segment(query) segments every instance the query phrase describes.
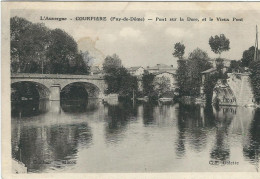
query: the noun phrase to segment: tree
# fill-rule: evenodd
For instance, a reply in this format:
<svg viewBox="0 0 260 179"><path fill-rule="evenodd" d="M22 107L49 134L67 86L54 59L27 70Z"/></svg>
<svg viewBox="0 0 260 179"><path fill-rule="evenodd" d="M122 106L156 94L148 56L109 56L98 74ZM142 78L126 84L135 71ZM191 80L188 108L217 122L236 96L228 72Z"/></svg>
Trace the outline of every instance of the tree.
<svg viewBox="0 0 260 179"><path fill-rule="evenodd" d="M188 88L188 61L183 58L185 51L185 45L179 42L174 45L174 51L173 56L178 58L177 64L178 62L178 67L176 73L177 88L180 96L189 95L187 94Z"/></svg>
<svg viewBox="0 0 260 179"><path fill-rule="evenodd" d="M189 95L189 85L188 83L189 79L188 64L188 60L180 60L176 61L178 62L178 67L176 73L176 78L178 89L179 95L182 96Z"/></svg>
<svg viewBox="0 0 260 179"><path fill-rule="evenodd" d="M51 32L51 43L47 52L47 57L49 60L50 66L49 70L53 73L60 73L58 74L67 73L70 69L70 67L75 65L75 59L77 55L78 50L77 48L77 44L73 38L64 31L60 29L56 29L52 31Z"/></svg>
<svg viewBox="0 0 260 179"><path fill-rule="evenodd" d="M123 65L122 64L121 60L118 55L114 54L111 56L107 56L104 60L103 65L103 69L106 73L110 73L108 72L115 70L113 69L119 68Z"/></svg>
<svg viewBox="0 0 260 179"><path fill-rule="evenodd" d="M204 51L198 48L189 54L189 62L188 68L189 74L188 85L190 96L198 96L200 93L200 88L202 84L201 80L202 76L201 72L202 72L211 68L213 67L209 61L209 59L208 54Z"/></svg>
<svg viewBox="0 0 260 179"><path fill-rule="evenodd" d="M231 60L230 65L227 71L228 73L237 72L243 72L244 71L242 67L242 63L241 60L237 61L238 60Z"/></svg>
<svg viewBox="0 0 260 179"><path fill-rule="evenodd" d="M154 90L156 93L158 97L160 97L165 93L169 91L170 91L171 84L170 83L170 79L164 76L160 77L155 77L154 81L153 82Z"/></svg>
<svg viewBox="0 0 260 179"><path fill-rule="evenodd" d="M11 71L14 72L36 73L41 72L41 66L42 60L45 60L45 53L47 48L50 43L50 33L49 29L42 24L35 24L28 21L26 19L15 16L10 19L11 51Z"/></svg>
<svg viewBox="0 0 260 179"><path fill-rule="evenodd" d="M142 77L143 89L143 93L145 96L152 97L154 96L154 85L153 83L155 76L154 74L150 73L147 71L146 70Z"/></svg>
<svg viewBox="0 0 260 179"><path fill-rule="evenodd" d="M206 102L207 104L211 104L212 103L213 91L215 86L216 86L218 79L220 79L219 73L213 73L215 74L211 74L206 78L205 79L203 86L204 84L204 93L206 98Z"/></svg>
<svg viewBox="0 0 260 179"><path fill-rule="evenodd" d="M178 58L179 60L182 59L185 52L185 48L184 44L183 44L179 42L174 45L174 49L173 56Z"/></svg>
<svg viewBox="0 0 260 179"><path fill-rule="evenodd" d="M216 37L212 37L212 35L209 39L209 44L211 48L211 50L215 53L220 55L223 51L228 51L230 48L230 42L228 38L226 38L224 34L220 34L219 36L217 35L214 36Z"/></svg>
<svg viewBox="0 0 260 179"><path fill-rule="evenodd" d="M138 84L137 77L132 76L127 70L127 69L123 67L118 67L120 68L114 68L114 69L109 71L109 73L106 73L104 77L106 83L108 87L107 88L105 92L106 94L117 93L118 93L120 97L122 97L126 98L132 96L133 90L136 94L138 88Z"/></svg>
<svg viewBox="0 0 260 179"><path fill-rule="evenodd" d="M250 80L253 91L254 97L257 103L259 104L260 102L260 61L254 61L250 64L249 68L250 72Z"/></svg>
<svg viewBox="0 0 260 179"><path fill-rule="evenodd" d="M58 29L50 30L43 24L29 22L28 20L15 16L10 19L11 59L11 71L15 73L17 72L30 73L58 73L89 74L89 67L84 61L81 53L78 52L78 46L74 39L68 34L64 30Z"/></svg>
<svg viewBox="0 0 260 179"><path fill-rule="evenodd" d="M247 67L249 67L251 62L254 60L255 47L253 46L252 45L249 49L244 51L243 54L241 61L242 62L242 66ZM260 50L259 51L260 53Z"/></svg>
<svg viewBox="0 0 260 179"><path fill-rule="evenodd" d="M136 76L133 76L131 75L127 72L125 76L123 76L121 81L119 93L119 96L126 98L128 98L133 97L133 93L136 94L137 94L138 88L138 81Z"/></svg>

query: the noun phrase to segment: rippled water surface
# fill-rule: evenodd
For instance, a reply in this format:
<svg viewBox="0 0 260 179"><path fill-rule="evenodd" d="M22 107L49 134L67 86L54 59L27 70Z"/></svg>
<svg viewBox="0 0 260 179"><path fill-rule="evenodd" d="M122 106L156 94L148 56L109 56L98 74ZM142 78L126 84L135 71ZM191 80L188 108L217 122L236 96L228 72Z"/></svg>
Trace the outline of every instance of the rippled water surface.
<svg viewBox="0 0 260 179"><path fill-rule="evenodd" d="M86 102L71 101L61 102L42 101L12 105L12 156L25 164L29 172L147 172L170 172L193 171L250 171L255 172L259 170L260 142L260 110L249 108L222 107L218 109L196 105L187 105L173 104L163 105L120 103L116 105L103 104L93 100Z"/></svg>

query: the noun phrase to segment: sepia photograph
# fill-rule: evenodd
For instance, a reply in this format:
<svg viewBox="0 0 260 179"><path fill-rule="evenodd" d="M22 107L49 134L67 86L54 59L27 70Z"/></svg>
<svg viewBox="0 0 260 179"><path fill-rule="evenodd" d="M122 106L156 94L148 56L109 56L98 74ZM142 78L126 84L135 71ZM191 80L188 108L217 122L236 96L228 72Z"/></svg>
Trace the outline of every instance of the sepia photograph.
<svg viewBox="0 0 260 179"><path fill-rule="evenodd" d="M137 173L226 172L259 172L260 146L260 50L258 46L260 27L260 12L251 8L254 4L247 3L244 9L238 10L243 4L239 3L239 8L227 9L232 3L222 3L219 9L204 3L193 4L192 8L184 3L161 3L161 7L144 1L138 9L136 3L105 3L81 3L77 6L60 2L53 4L49 2L48 8L37 7L31 2L27 8L10 3L7 16L2 15L4 33L4 44L6 58L2 58L2 71L6 73L7 82L2 80L2 85L7 86L5 96L9 101L5 104L2 98L2 110L7 107L6 113L9 117L1 127L10 132L10 139L6 140L4 147L9 145L11 173L17 176L24 174L73 173Z"/></svg>

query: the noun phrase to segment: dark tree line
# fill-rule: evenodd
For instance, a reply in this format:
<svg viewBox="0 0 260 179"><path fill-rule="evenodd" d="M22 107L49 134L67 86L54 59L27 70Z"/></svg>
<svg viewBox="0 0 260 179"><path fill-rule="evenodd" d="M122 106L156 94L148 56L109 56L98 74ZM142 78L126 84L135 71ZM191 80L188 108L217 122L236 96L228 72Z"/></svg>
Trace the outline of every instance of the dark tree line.
<svg viewBox="0 0 260 179"><path fill-rule="evenodd" d="M65 74L89 74L89 68L88 64L84 61L82 52L79 52L77 43L71 36L64 31L60 29L56 29L52 30L48 28L43 24L33 23L23 18L15 16L10 19L11 51L11 71L15 73L34 73Z"/></svg>
<svg viewBox="0 0 260 179"><path fill-rule="evenodd" d="M178 42L176 47L176 44L175 47L175 51L173 55L178 58L178 68L176 72L176 75L179 95L182 96L192 96L196 97L199 96L200 92L202 74L200 73L212 67L211 63L210 65L208 54L204 51L198 48L193 51L189 55L186 59L183 57L185 48L183 44L181 46ZM178 52L179 50L183 51L179 54Z"/></svg>
<svg viewBox="0 0 260 179"><path fill-rule="evenodd" d="M104 78L107 85L108 86L105 92L107 94L112 94L114 93L119 94L119 97L124 98L131 98L134 92L136 95L138 91L138 81L137 77L131 75L128 71L122 64L121 59L115 54L111 56L107 56L104 60L103 67L105 74Z"/></svg>

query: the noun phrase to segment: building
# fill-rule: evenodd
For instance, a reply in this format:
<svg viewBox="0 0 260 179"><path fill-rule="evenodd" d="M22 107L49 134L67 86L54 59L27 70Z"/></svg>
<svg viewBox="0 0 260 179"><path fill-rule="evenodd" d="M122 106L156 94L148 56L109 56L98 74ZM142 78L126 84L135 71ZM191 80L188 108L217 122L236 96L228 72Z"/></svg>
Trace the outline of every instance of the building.
<svg viewBox="0 0 260 179"><path fill-rule="evenodd" d="M176 70L178 70L172 66L174 65L168 66L170 65L160 64L155 65L157 66L151 67L147 66L146 70L150 73L157 73L168 72L174 74L176 74Z"/></svg>
<svg viewBox="0 0 260 179"><path fill-rule="evenodd" d="M177 85L177 80L176 82L175 74L168 72L159 72L157 73L153 73L155 74L155 78L159 78L164 77L168 78L170 81L170 89L174 91Z"/></svg>
<svg viewBox="0 0 260 179"><path fill-rule="evenodd" d="M137 67L133 67L127 68L127 69L130 74L134 76L140 76L144 74L145 69L144 68L140 66L135 66Z"/></svg>

